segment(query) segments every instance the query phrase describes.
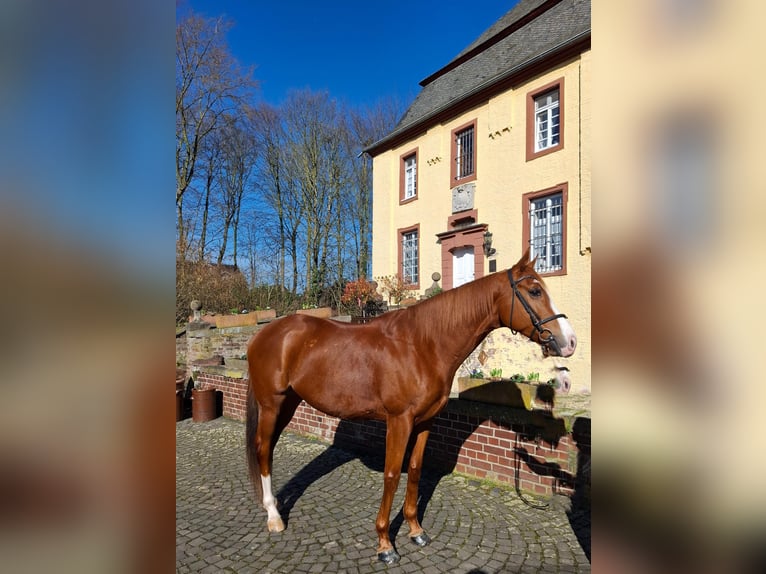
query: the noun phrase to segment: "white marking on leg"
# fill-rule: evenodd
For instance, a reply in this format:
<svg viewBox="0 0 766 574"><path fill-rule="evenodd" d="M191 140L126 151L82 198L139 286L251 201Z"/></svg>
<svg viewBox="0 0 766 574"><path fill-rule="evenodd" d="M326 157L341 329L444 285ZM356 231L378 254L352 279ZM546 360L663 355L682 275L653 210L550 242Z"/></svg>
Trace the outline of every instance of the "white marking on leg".
<svg viewBox="0 0 766 574"><path fill-rule="evenodd" d="M276 506L276 500L272 493L271 475L261 476L261 480L263 493L263 508L267 511L268 519L267 525L270 532L279 532L284 530L284 525Z"/></svg>

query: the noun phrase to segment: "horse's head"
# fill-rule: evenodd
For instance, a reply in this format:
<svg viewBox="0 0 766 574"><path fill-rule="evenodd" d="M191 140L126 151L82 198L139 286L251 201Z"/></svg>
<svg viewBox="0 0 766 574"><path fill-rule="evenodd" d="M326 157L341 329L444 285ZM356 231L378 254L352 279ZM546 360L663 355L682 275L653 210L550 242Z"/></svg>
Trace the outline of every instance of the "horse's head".
<svg viewBox="0 0 766 574"><path fill-rule="evenodd" d="M544 282L534 268L534 260L529 261L529 249L513 267L507 271L508 279L508 286L501 305L501 321L504 326L510 327L513 332L520 332L541 345L545 355L571 356L575 351L577 340L573 329L564 314L559 312L551 299Z"/></svg>

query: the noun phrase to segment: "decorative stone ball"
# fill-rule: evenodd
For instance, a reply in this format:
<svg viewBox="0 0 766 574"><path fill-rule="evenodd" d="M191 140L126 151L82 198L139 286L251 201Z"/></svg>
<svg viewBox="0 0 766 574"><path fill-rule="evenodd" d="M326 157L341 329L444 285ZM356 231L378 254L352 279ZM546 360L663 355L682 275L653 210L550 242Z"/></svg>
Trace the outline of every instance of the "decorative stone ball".
<svg viewBox="0 0 766 574"><path fill-rule="evenodd" d="M193 300L190 304L190 308L194 311L199 311L202 307L202 306L201 302L197 300Z"/></svg>
<svg viewBox="0 0 766 574"><path fill-rule="evenodd" d="M432 275L432 279L434 282L438 282L441 278L441 276L439 272L434 272Z"/></svg>

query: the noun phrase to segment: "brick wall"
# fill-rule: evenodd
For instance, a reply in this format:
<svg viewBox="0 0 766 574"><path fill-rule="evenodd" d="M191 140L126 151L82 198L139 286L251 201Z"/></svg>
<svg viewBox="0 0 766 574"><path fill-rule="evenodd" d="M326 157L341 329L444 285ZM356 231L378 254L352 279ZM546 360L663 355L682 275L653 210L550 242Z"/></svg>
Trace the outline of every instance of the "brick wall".
<svg viewBox="0 0 766 574"><path fill-rule="evenodd" d="M454 470L475 477L519 486L524 491L545 495L556 493L572 495L578 483L589 490L590 446L590 418L558 418L546 411L528 411L455 399L451 399L445 410L435 419L425 455L425 464L438 467L449 472ZM378 421L347 421L328 416L302 402L288 428L299 433L316 437L346 449L364 452L385 449L385 425ZM195 380L203 388L215 388L223 392L223 416L244 421L246 412L246 379L222 375L213 367L199 372Z"/></svg>
<svg viewBox="0 0 766 574"><path fill-rule="evenodd" d="M246 380L242 377L235 377L216 373L216 367L208 367L203 371L194 374L195 382L197 388L206 389L214 389L222 391L223 397L222 406L223 416L237 420L244 421L246 417L246 407L247 403L246 388Z"/></svg>

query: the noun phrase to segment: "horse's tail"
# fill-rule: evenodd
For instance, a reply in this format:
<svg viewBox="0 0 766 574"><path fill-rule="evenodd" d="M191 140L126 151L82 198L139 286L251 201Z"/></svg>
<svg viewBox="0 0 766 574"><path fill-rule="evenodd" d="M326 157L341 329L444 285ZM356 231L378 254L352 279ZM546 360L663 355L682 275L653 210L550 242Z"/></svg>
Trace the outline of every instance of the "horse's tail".
<svg viewBox="0 0 766 574"><path fill-rule="evenodd" d="M257 496L261 499L261 493L260 466L258 460L256 439L258 423L258 406L252 388L252 381L248 379L246 417L246 447L248 467L251 480Z"/></svg>

